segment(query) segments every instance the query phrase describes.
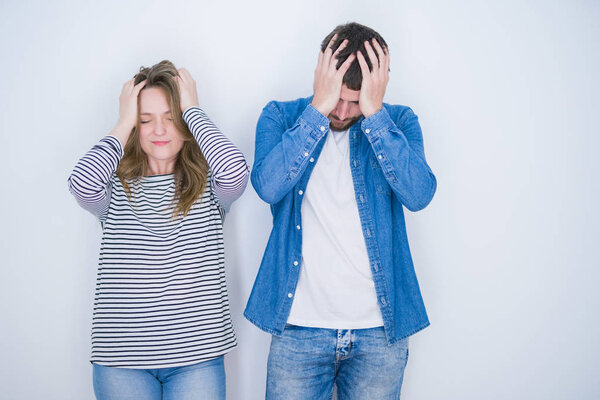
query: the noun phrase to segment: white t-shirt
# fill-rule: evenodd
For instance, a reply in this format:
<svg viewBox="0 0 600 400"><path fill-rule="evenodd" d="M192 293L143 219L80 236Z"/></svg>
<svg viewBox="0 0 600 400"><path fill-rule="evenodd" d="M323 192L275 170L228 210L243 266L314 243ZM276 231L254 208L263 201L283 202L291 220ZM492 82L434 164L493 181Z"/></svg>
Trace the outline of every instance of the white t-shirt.
<svg viewBox="0 0 600 400"><path fill-rule="evenodd" d="M301 208L302 222L302 264L298 283L289 317L287 322L294 325L335 329L359 329L376 327L383 325L360 221L350 166L349 153L349 131L337 132L330 131L327 136L321 153L308 182Z"/></svg>

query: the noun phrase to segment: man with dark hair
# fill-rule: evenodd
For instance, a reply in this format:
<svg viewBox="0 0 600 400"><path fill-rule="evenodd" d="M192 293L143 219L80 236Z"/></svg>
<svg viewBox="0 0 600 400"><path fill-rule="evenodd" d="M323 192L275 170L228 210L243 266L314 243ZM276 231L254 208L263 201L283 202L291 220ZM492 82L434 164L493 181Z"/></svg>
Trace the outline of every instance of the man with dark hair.
<svg viewBox="0 0 600 400"><path fill-rule="evenodd" d="M425 160L421 130L416 116L409 107L382 103L388 81L390 58L387 44L378 33L355 22L336 27L323 41L315 73L312 97L286 102L271 102L264 108L257 125L255 159L251 179L257 194L272 207L273 227L245 314L250 321L272 335L267 374L267 399L330 399L335 383L339 399L398 399L408 355L408 337L429 325L410 254L402 208L414 211L422 209L432 200L436 187L436 180Z"/></svg>

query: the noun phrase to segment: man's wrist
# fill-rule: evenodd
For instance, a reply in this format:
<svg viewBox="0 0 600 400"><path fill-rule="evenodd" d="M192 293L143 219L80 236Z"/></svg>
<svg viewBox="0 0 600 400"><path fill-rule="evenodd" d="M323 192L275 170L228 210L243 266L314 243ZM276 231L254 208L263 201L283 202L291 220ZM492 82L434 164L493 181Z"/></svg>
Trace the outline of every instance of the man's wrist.
<svg viewBox="0 0 600 400"><path fill-rule="evenodd" d="M365 119L370 117L374 115L380 111L383 107L381 103L378 107L370 107L366 109L363 113L363 115L365 118Z"/></svg>
<svg viewBox="0 0 600 400"><path fill-rule="evenodd" d="M328 108L318 101L316 102L313 100L311 103L312 106L323 115L323 116L328 117L328 116L332 110L328 110Z"/></svg>

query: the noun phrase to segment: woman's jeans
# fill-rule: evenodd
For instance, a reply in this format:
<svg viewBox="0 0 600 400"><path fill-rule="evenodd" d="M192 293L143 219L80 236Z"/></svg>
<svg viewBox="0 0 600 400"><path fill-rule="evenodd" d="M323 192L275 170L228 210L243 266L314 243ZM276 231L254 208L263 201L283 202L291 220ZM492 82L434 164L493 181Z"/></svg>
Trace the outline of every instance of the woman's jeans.
<svg viewBox="0 0 600 400"><path fill-rule="evenodd" d="M267 399L306 400L331 399L335 382L339 400L358 399L399 400L404 370L408 357L408 339L401 340L392 345L387 344L384 328L343 330L312 328L287 325L281 337L273 336L268 360L267 375Z"/></svg>
<svg viewBox="0 0 600 400"><path fill-rule="evenodd" d="M182 367L151 369L138 369L107 367L97 364L93 364L93 382L95 395L98 400L205 400L225 400L225 380L224 357L222 356L215 359L187 366Z"/></svg>

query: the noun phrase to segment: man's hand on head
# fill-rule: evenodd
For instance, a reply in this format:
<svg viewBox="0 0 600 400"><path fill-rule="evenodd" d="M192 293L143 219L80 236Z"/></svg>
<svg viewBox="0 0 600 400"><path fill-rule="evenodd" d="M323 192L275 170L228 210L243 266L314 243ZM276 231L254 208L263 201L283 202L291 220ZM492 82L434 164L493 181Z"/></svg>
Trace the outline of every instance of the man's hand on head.
<svg viewBox="0 0 600 400"><path fill-rule="evenodd" d="M360 51L356 52L362 75L362 82L360 92L359 104L361 112L366 119L381 110L384 95L389 78L389 72L390 58L386 48L385 52L376 39L372 39L372 46L369 41L365 41L365 48L373 69L369 70L365 57Z"/></svg>
<svg viewBox="0 0 600 400"><path fill-rule="evenodd" d="M311 104L321 113L327 117L336 106L339 100L340 96L343 78L346 72L356 57L354 54L350 55L338 69L336 67L338 60L336 55L348 45L348 40L344 40L334 53L332 47L338 35L334 35L324 52L319 53L318 63L315 72L313 89L314 91L314 96Z"/></svg>

